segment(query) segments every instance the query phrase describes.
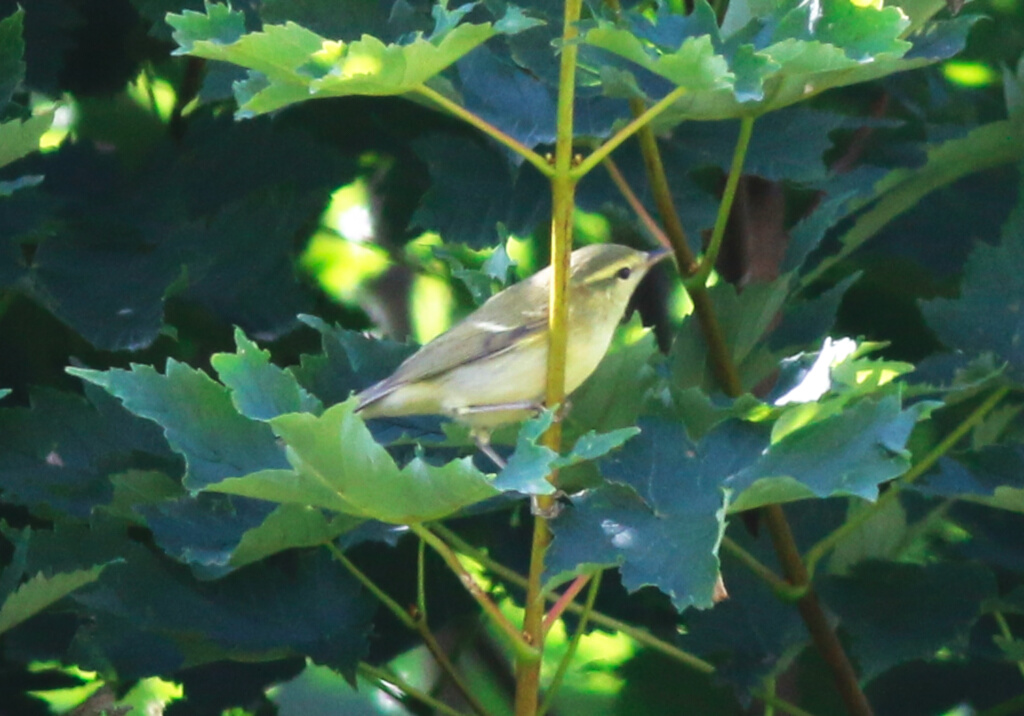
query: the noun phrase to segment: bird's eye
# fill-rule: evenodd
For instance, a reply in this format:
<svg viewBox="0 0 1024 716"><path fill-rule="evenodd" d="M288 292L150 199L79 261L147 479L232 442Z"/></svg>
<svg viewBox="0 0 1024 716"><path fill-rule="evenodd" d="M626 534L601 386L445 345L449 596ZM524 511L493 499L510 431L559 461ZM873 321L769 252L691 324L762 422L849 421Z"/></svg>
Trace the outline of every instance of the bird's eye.
<svg viewBox="0 0 1024 716"><path fill-rule="evenodd" d="M631 268L627 267L624 267L619 269L616 273L617 277L624 280L629 278L632 272Z"/></svg>

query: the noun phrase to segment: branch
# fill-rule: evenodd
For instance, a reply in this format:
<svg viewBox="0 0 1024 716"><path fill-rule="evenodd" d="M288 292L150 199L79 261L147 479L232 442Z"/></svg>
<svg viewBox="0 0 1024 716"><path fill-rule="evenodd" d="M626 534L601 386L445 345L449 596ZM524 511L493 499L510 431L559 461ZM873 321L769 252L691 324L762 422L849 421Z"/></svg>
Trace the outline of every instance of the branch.
<svg viewBox="0 0 1024 716"><path fill-rule="evenodd" d="M811 587L808 572L802 561L785 514L780 505L768 505L764 510L767 526L784 573L794 587L806 589L806 593L797 601L797 607L819 653L831 671L841 697L852 716L872 716L873 711L859 684L856 673L828 620L818 600L816 593Z"/></svg>
<svg viewBox="0 0 1024 716"><path fill-rule="evenodd" d="M384 592L363 572L353 563L344 554L333 542L326 542L326 546L333 556L390 611L408 628L418 633L442 670L447 675L474 712L479 716L489 716L487 709L475 695L467 683L463 680L455 667L436 640L427 623L425 597L422 590L423 562L421 548L419 561L418 613L415 618Z"/></svg>
<svg viewBox="0 0 1024 716"><path fill-rule="evenodd" d="M517 140L481 118L452 101L440 93L424 85L420 85L413 91L440 106L456 117L475 127L516 153L536 168L544 175L549 177L553 176L554 171L548 162L541 156Z"/></svg>
<svg viewBox="0 0 1024 716"><path fill-rule="evenodd" d="M358 667L359 673L369 680L389 684L405 694L420 701L435 710L448 716L464 716L462 713L441 702L413 686L399 677L385 670L361 662ZM389 691L381 687L378 682L378 688L387 692Z"/></svg>
<svg viewBox="0 0 1024 716"><path fill-rule="evenodd" d="M699 269L692 275L685 279L685 284L703 287L715 266L721 245L730 216L743 165L752 135L754 117L745 117L741 119L740 131L735 148L724 192L719 207L711 239Z"/></svg>
<svg viewBox="0 0 1024 716"><path fill-rule="evenodd" d="M588 618L592 612L601 581L602 574L599 570L592 578L582 615L552 680L544 700L538 711L538 716L542 716L549 710L555 695L560 687L569 666L574 657L585 629ZM570 603L576 594L586 583L587 577L579 577L562 598L571 595L566 603ZM573 588L578 584L578 588L573 592ZM555 607L562 603L561 598ZM550 612L547 618L551 618Z"/></svg>
<svg viewBox="0 0 1024 716"><path fill-rule="evenodd" d="M688 87L678 87L619 130L580 163L572 172L573 178L580 179L600 163L625 141L669 107L688 92Z"/></svg>
<svg viewBox="0 0 1024 716"><path fill-rule="evenodd" d="M505 636L517 654L528 658L539 657L535 649L526 643L522 635L501 611L471 574L466 570L450 547L424 526L410 523L409 528L437 552L459 579L463 586Z"/></svg>

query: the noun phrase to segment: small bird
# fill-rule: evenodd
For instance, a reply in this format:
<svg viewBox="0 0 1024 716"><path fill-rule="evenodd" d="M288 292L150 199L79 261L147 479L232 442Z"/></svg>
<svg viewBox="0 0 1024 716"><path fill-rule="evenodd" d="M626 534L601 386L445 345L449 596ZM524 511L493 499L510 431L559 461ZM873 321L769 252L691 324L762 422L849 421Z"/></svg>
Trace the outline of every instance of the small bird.
<svg viewBox="0 0 1024 716"><path fill-rule="evenodd" d="M366 418L434 414L447 416L467 425L479 447L500 466L504 464L489 445L490 434L496 427L528 418L542 408L547 372L549 295L552 271L550 266L528 278L499 292L459 323L425 345L407 359L389 377L359 393L357 410ZM578 249L571 254L567 359L565 389L568 395L589 377L606 353L615 330L638 283L652 266L669 254L664 250L645 252L614 244L595 244Z"/></svg>

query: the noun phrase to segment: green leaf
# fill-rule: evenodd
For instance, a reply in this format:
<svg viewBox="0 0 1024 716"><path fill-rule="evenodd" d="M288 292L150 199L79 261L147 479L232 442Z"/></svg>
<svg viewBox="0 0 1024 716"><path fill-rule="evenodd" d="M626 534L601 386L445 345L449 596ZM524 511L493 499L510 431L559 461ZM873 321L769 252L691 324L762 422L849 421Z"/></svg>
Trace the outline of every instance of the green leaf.
<svg viewBox="0 0 1024 716"><path fill-rule="evenodd" d="M807 99L828 89L860 83L926 65L941 58L902 39L909 22L898 8L850 3L846 0L825 0L814 5L814 13L807 4L781 3L748 4L728 14L722 37L716 27L706 28L691 17L683 21L671 12L657 12L653 28L645 28L651 15L632 16L634 32L602 20L584 34L582 42L613 54L688 91L654 122L660 127L673 126L684 120L712 120L761 115ZM956 52L970 24L958 23L951 30L943 57ZM693 16L699 16L708 3L697 2ZM921 38L922 47L929 38Z"/></svg>
<svg viewBox="0 0 1024 716"><path fill-rule="evenodd" d="M817 587L822 597L839 616L853 642L853 653L862 668L861 678L867 681L895 665L916 659L934 659L941 648L965 648L969 629L980 614L982 602L996 595L995 577L982 565L945 563L920 565L873 561L860 563L846 576L830 576L818 581Z"/></svg>
<svg viewBox="0 0 1024 716"><path fill-rule="evenodd" d="M598 459L621 446L641 431L634 426L605 433L590 431L576 439L571 450L561 455L539 442L553 422L555 413L546 409L540 415L523 423L518 434L515 449L495 481L495 486L503 490L511 490L525 494L551 494L555 488L546 480L553 470L567 468Z"/></svg>
<svg viewBox="0 0 1024 716"><path fill-rule="evenodd" d="M0 634L23 622L83 586L96 581L107 565L103 564L87 569L58 573L48 576L40 572L21 585L17 590L8 596L0 607Z"/></svg>
<svg viewBox="0 0 1024 716"><path fill-rule="evenodd" d="M994 636L993 641L1001 650L1008 661L1017 662L1024 661L1024 640Z"/></svg>
<svg viewBox="0 0 1024 716"><path fill-rule="evenodd" d="M595 371L571 396L571 407L564 430L570 439L587 431L610 432L635 425L650 391L657 384L657 374L652 364L660 355L653 333L645 329L639 338L628 343L613 346L600 363ZM642 329L640 318L636 316L623 327L626 334L635 335L634 331Z"/></svg>
<svg viewBox="0 0 1024 716"><path fill-rule="evenodd" d="M918 416L918 409L901 410L899 395L891 394L875 399L865 399L839 414L795 430L773 445L753 464L739 472L727 483L735 492L730 510L741 511L764 505L812 497L851 495L873 500L877 497L879 484L903 474L911 465L905 445Z"/></svg>
<svg viewBox="0 0 1024 716"><path fill-rule="evenodd" d="M209 486L208 490L285 503L314 506L362 518L371 518L398 524L416 523L445 517L464 507L500 494L500 490L472 465L471 459L463 458L436 468L418 456L402 468L398 467L385 449L374 441L362 420L353 413L357 402L351 400L330 408L320 416L305 414L283 415L270 421L276 435L286 444L288 459L294 470L265 470Z"/></svg>
<svg viewBox="0 0 1024 716"><path fill-rule="evenodd" d="M7 503L22 505L47 518L63 515L87 519L96 507L107 504L112 498L112 478L120 472L144 466L150 469L159 466L173 474L180 472L180 467L156 426L129 413L116 400L90 385L85 396L40 389L30 392L30 407L11 407L0 410L0 488Z"/></svg>
<svg viewBox="0 0 1024 716"><path fill-rule="evenodd" d="M1024 448L1018 445L992 445L979 450L940 459L936 467L924 476L920 482L913 485L913 489L925 495L968 500L995 508L1024 513Z"/></svg>
<svg viewBox="0 0 1024 716"><path fill-rule="evenodd" d="M572 497L572 504L552 524L555 539L548 557L549 582L587 570L587 564L620 565L624 585L632 592L650 584L667 594L679 611L691 605L703 608L710 607L718 574L717 549L724 530L726 492L721 481L734 464L751 458L750 449L760 449L759 441L722 431L717 438L694 446L680 425L661 420L642 420L640 435L600 462L601 472L613 483Z"/></svg>
<svg viewBox="0 0 1024 716"><path fill-rule="evenodd" d="M41 138L49 129L53 121L53 113L48 113L35 116L23 122L16 119L0 123L0 168L32 153L39 151L39 143Z"/></svg>
<svg viewBox="0 0 1024 716"><path fill-rule="evenodd" d="M201 372L169 358L165 376L148 366L136 365L130 370L113 369L105 372L68 367L68 372L103 388L121 400L127 409L160 425L173 449L185 457L187 469L183 483L189 490L197 490L228 477L248 474L258 470L288 467L282 448L278 446L270 427L239 414L232 403L228 390Z"/></svg>
<svg viewBox="0 0 1024 716"><path fill-rule="evenodd" d="M1000 244L996 247L980 242L972 253L966 265L959 299L936 299L922 304L922 311L928 323L945 344L973 356L989 350L1009 363L1011 375L1018 377L1024 372L1024 275L1018 268L1024 264L1024 200L1004 228Z"/></svg>
<svg viewBox="0 0 1024 716"><path fill-rule="evenodd" d="M776 319L789 294L791 277L785 276L770 283L754 284L739 292L730 284L721 281L710 290L725 342L731 352L733 361L739 371L743 385L751 388L777 366L777 359L767 354L761 345L766 333ZM691 315L684 323L676 337L669 358L674 387L683 388L700 387L709 395L717 390L717 380L712 371L706 341L703 337L699 321Z"/></svg>
<svg viewBox="0 0 1024 716"><path fill-rule="evenodd" d="M249 78L235 87L240 116L251 116L272 111L307 99L353 95L396 95L410 93L496 33L492 25L467 23L452 26L444 13L437 15L438 26L428 40L419 35L405 44L386 44L368 34L351 42L329 40L292 22L281 25L266 24L262 31L244 34L244 14L208 3L205 14L186 11L181 15L169 15L166 21L176 29L173 36L180 46L178 53L233 63L251 70Z"/></svg>
<svg viewBox="0 0 1024 716"><path fill-rule="evenodd" d="M0 21L0 114L4 111L10 101L15 90L24 79L26 68L23 58L25 50L25 44L22 36L24 16L24 10L19 7L15 12ZM0 134L0 148L5 144ZM0 161L0 166L9 162Z"/></svg>
<svg viewBox="0 0 1024 716"><path fill-rule="evenodd" d="M257 562L268 556L287 549L320 546L363 523L363 520L352 518L346 515L327 515L318 508L293 504L281 504L268 515L261 525L245 532L231 555L230 562L234 568Z"/></svg>
<svg viewBox="0 0 1024 716"><path fill-rule="evenodd" d="M266 421L285 413L309 412L316 413L322 411L322 403L300 386L291 372L271 364L269 351L259 349L255 343L247 339L241 329L235 328L235 340L238 348L236 354L218 353L211 357L211 362L221 380L231 391L231 400L238 412L250 419Z"/></svg>
<svg viewBox="0 0 1024 716"><path fill-rule="evenodd" d="M79 636L82 655L94 664L97 656L105 657L120 674L136 675L155 666L165 674L183 665L193 666L229 658L247 661L265 661L293 656L307 657L350 674L366 652L370 622L376 606L355 579L333 561L325 550L295 554L291 560L260 562L215 581L190 580L186 571L141 549L130 548L124 565L106 574L98 583L73 595L75 601L89 610L94 620L89 631Z"/></svg>

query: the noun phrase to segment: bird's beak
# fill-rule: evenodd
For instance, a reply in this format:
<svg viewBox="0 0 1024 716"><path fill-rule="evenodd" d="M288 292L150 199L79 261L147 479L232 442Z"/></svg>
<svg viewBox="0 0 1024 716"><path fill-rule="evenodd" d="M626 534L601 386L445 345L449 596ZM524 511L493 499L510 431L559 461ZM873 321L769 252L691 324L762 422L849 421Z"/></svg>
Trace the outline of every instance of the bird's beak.
<svg viewBox="0 0 1024 716"><path fill-rule="evenodd" d="M671 255L671 251L667 249L658 249L647 253L646 267L649 268Z"/></svg>

